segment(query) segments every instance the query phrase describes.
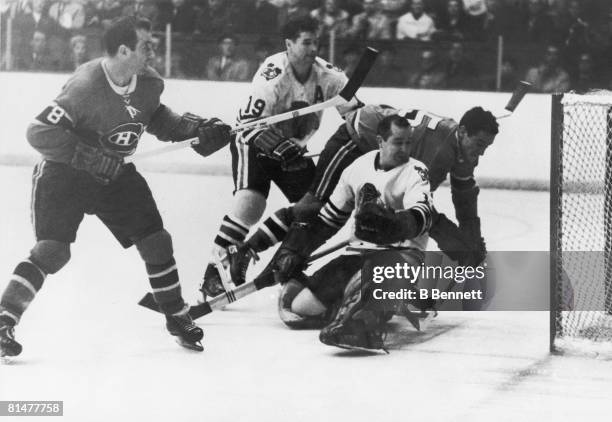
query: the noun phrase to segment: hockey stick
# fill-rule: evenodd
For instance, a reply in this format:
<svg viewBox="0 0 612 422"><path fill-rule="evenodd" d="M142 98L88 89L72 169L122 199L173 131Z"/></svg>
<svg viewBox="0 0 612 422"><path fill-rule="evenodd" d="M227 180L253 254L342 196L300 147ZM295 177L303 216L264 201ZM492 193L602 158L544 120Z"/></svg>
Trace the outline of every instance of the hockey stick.
<svg viewBox="0 0 612 422"><path fill-rule="evenodd" d="M232 290L228 290L204 303L199 303L190 307L189 313L192 319L197 319L214 311L266 287L270 286L269 282L260 279L256 279ZM307 262L309 264L319 259L343 248L350 243L346 240L310 256ZM161 312L154 298L152 293L148 292L137 304L157 312Z"/></svg>
<svg viewBox="0 0 612 422"><path fill-rule="evenodd" d="M520 81L517 86L513 92L511 97L504 109L509 112L496 116L497 120L505 118L511 116L528 91L529 91L532 85L531 83L524 81Z"/></svg>
<svg viewBox="0 0 612 422"><path fill-rule="evenodd" d="M339 94L329 100L295 110L238 125L231 130L230 134L235 134L247 130L259 129L264 128L272 124L295 118L301 116L321 111L331 107L335 107L347 102L351 101L357 91L362 84L373 65L378 54L378 51L368 46L360 59L353 74ZM199 143L198 137L179 142L177 142L165 147L142 153L126 158L124 162L131 162L150 157L185 148Z"/></svg>

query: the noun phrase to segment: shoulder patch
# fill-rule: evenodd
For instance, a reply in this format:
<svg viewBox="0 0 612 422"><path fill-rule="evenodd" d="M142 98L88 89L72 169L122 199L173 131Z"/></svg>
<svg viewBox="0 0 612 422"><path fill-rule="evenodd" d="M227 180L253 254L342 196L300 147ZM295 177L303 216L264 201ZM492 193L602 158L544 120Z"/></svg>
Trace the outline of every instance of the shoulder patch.
<svg viewBox="0 0 612 422"><path fill-rule="evenodd" d="M326 68L330 70L333 70L337 72L341 73L344 71L338 67L327 62L326 64Z"/></svg>
<svg viewBox="0 0 612 422"><path fill-rule="evenodd" d="M420 166L416 166L416 164L414 167L415 169L419 174L423 182L428 182L429 180L429 173L428 169Z"/></svg>
<svg viewBox="0 0 612 422"><path fill-rule="evenodd" d="M276 66L272 63L268 63L268 65L262 70L261 75L263 77L268 81L273 79L280 75L283 71L278 67Z"/></svg>

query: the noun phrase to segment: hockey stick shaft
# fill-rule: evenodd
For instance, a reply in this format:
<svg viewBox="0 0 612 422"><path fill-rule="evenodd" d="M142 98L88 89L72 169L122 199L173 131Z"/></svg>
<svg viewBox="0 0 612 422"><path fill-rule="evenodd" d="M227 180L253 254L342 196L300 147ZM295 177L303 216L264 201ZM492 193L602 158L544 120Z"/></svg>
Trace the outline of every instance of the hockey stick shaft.
<svg viewBox="0 0 612 422"><path fill-rule="evenodd" d="M211 299L207 302L192 306L189 313L192 318L196 319L208 314L255 292L269 286L270 285L260 285L253 280L236 288L228 291ZM306 262L311 263L345 247L351 242L346 240L312 255ZM155 311L159 312L158 306L151 292L149 292L139 301L139 305L143 306Z"/></svg>
<svg viewBox="0 0 612 422"><path fill-rule="evenodd" d="M529 91L532 85L531 83L524 81L520 81L515 89L512 94L510 99L504 108L509 112L495 117L498 120L511 116L520 103L524 97Z"/></svg>
<svg viewBox="0 0 612 422"><path fill-rule="evenodd" d="M329 108L338 106L351 100L371 69L378 54L377 50L368 47L362 56L352 76L338 95L326 101L291 111L286 112L265 118L248 122L238 125L231 130L231 134L235 134L246 130L261 129L265 128L270 125L309 114L319 112ZM155 156L182 149L199 143L199 139L196 137L183 141L174 143L171 145L147 152L137 154L131 157L126 157L125 162L130 162Z"/></svg>

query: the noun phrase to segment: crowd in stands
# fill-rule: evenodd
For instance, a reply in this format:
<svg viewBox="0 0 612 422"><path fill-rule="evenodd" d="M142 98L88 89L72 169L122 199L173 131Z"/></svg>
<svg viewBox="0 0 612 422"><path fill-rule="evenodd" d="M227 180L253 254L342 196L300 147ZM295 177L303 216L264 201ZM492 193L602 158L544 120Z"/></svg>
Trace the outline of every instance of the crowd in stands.
<svg viewBox="0 0 612 422"><path fill-rule="evenodd" d="M1 24L3 35L10 17L12 28L12 70L70 71L93 56L102 54L100 48L92 48L94 39L115 17L131 15L148 18L159 33L160 53L164 45L163 38L168 23L182 47L172 50L172 76L227 81L249 81L265 57L283 48L278 36L279 29L287 20L295 17L310 16L320 22L321 56L328 57L330 42L338 42L334 61L350 74L357 62L364 45L375 43L382 51L374 73L366 82L371 85L409 87L431 89L463 89L486 90L496 89L498 81L495 66L498 37L503 36L505 51L535 50L528 59L505 53L501 68L501 90L511 90L518 80L525 79L533 83L537 92L558 92L612 87L612 3L608 0L0 0ZM163 74L164 65L163 54L159 54L157 66ZM198 49L197 44L208 43L208 49ZM0 68L7 68L5 53ZM6 52L6 36L1 51Z"/></svg>

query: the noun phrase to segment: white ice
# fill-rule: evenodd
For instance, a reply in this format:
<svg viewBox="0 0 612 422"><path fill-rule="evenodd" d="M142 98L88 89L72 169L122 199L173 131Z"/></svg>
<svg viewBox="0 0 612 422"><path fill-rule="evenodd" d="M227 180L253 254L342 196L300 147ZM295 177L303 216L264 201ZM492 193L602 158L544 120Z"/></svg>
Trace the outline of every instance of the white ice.
<svg viewBox="0 0 612 422"><path fill-rule="evenodd" d="M201 354L184 351L167 335L160 316L135 305L148 287L145 269L134 249L123 251L97 219L88 216L81 226L69 266L48 280L16 330L25 352L9 365L0 366L0 400L64 400L64 418L68 421L340 421L541 421L610 420L612 363L603 360L552 356L548 353L548 312L521 312L442 313L421 333L414 332L402 320L394 319L398 333L390 355L365 356L346 352L320 344L317 331L290 331L276 317L276 287L264 290L198 321L205 332L205 351ZM228 177L146 174L173 240L186 297L193 300L218 224L230 204L232 185ZM548 250L548 193L484 190L479 201L488 250ZM34 239L29 224L30 169L23 167L0 167L1 216L0 221L0 289L4 286L15 264L26 257ZM449 190L441 187L434 198L439 209L451 209ZM285 203L275 190L270 198L269 212Z"/></svg>

